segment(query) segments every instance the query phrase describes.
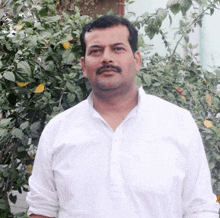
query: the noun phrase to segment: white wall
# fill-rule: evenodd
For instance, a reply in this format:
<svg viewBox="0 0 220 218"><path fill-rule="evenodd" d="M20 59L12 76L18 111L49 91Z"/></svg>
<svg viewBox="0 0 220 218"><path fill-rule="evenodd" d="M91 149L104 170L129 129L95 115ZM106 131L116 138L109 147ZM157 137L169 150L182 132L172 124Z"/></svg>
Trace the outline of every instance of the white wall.
<svg viewBox="0 0 220 218"><path fill-rule="evenodd" d="M215 13L211 16L206 16L204 20L203 25L201 32L201 45L200 49L202 53L202 57L201 58L203 65L206 69L210 69L209 65L210 66L219 66L220 68L220 11L215 11Z"/></svg>

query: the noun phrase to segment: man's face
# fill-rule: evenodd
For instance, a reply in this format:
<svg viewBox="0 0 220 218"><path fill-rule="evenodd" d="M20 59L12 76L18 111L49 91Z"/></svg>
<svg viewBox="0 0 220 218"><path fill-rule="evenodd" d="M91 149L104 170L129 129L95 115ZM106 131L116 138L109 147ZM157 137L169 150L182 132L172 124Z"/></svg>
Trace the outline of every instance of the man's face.
<svg viewBox="0 0 220 218"><path fill-rule="evenodd" d="M135 87L135 76L136 72L140 70L141 64L141 59L140 52L136 51L134 55L133 53L128 40L129 32L126 26L122 25L118 25L112 27L101 29L95 29L85 34L86 51L85 58L83 56L81 59L81 64L84 76L89 79L89 81L94 91L106 91L121 88L121 90L127 90Z"/></svg>

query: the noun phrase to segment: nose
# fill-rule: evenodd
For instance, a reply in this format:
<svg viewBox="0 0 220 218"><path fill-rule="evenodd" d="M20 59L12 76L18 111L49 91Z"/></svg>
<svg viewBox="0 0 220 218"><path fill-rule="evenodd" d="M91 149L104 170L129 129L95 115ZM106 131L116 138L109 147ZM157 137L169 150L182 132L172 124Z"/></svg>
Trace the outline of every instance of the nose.
<svg viewBox="0 0 220 218"><path fill-rule="evenodd" d="M111 63L113 63L113 52L110 50L112 49L106 48L103 53L102 60L103 61L101 61L103 65Z"/></svg>

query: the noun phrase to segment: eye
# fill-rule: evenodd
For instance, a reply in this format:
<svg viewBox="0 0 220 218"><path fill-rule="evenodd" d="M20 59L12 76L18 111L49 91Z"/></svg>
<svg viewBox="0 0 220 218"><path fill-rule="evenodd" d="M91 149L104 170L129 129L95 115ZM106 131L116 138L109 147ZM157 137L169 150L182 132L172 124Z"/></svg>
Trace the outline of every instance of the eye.
<svg viewBox="0 0 220 218"><path fill-rule="evenodd" d="M103 50L100 49L94 49L90 51L89 54L97 54Z"/></svg>
<svg viewBox="0 0 220 218"><path fill-rule="evenodd" d="M112 50L119 51L121 51L125 49L122 47L116 47Z"/></svg>

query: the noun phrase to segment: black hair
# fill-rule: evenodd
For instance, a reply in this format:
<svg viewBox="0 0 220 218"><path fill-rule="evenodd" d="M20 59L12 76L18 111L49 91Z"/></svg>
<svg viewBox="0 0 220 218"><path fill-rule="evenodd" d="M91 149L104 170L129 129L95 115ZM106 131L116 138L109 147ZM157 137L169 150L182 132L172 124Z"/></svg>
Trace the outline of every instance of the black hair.
<svg viewBox="0 0 220 218"><path fill-rule="evenodd" d="M82 51L82 55L85 56L86 48L85 40L85 36L86 32L92 31L94 29L102 29L119 25L123 25L127 27L129 31L129 36L128 40L131 47L133 53L135 53L137 50L138 33L137 31L132 25L129 20L117 15L105 15L95 19L88 24L84 26L82 32L80 36L81 46Z"/></svg>

